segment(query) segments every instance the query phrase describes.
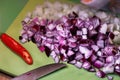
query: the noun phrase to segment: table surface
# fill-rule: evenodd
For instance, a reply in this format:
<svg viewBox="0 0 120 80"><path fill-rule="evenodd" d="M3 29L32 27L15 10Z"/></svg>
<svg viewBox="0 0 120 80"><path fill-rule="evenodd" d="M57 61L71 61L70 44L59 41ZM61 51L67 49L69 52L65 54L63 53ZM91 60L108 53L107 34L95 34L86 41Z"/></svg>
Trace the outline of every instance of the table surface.
<svg viewBox="0 0 120 80"><path fill-rule="evenodd" d="M0 33L3 32L5 32L8 27L9 27L12 22L16 17L22 9L27 2L29 0L0 0ZM11 77L1 72L0 73L0 80L7 80L11 79ZM2 32L1 30L2 28Z"/></svg>

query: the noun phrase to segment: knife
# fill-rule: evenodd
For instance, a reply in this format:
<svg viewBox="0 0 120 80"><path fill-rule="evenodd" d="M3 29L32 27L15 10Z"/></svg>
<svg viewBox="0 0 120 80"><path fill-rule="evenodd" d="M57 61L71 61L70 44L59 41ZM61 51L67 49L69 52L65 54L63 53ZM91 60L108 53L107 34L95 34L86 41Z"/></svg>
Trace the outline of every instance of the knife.
<svg viewBox="0 0 120 80"><path fill-rule="evenodd" d="M27 72L21 75L11 79L9 80L35 80L44 76L58 70L63 68L66 67L66 64L60 63L52 63L54 64L49 64L35 69Z"/></svg>

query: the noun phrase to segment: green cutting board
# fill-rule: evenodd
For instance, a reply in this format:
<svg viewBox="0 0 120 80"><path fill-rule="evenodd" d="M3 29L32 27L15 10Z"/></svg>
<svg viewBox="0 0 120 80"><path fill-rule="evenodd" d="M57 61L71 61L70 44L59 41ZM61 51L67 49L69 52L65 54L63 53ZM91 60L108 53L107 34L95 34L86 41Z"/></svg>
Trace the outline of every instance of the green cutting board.
<svg viewBox="0 0 120 80"><path fill-rule="evenodd" d="M40 52L36 46L36 45L30 42L25 44L20 44L22 45L29 51L33 58L34 63L32 64L34 65L29 65L24 62L20 57L15 54L10 50L0 41L0 70L4 71L10 74L17 76L28 71L36 68L50 63L54 63L53 59L51 58L46 57L46 55L45 54ZM56 72L41 78L38 80L107 80L107 78L103 79L97 78L95 75L95 73L91 73L86 71L82 69L79 69L75 67L72 65L67 64L67 68L65 68ZM36 5L42 4L45 1L43 0L29 0L25 7L23 9L20 13L16 18L14 21L7 30L6 33L13 37L13 38L19 42L19 39L18 38L20 34L20 32L22 28L21 22L24 18L28 12L32 12L35 9ZM116 77L113 79L115 80L119 80L120 78L120 77L116 75L111 75ZM67 2L69 1L70 3L70 0L65 0L61 0L59 1ZM75 1L74 0L71 0L71 1ZM50 0L53 1L55 0ZM77 2L78 0L76 1Z"/></svg>

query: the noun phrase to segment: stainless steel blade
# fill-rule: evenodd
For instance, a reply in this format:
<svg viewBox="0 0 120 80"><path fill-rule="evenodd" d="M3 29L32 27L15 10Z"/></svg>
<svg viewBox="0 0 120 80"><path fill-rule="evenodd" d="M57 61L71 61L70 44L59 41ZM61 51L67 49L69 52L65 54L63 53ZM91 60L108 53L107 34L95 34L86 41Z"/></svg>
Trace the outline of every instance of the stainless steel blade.
<svg viewBox="0 0 120 80"><path fill-rule="evenodd" d="M38 68L25 73L19 76L12 79L10 80L35 80L48 74L60 69L66 66L66 64L60 63L55 63L53 64L49 64Z"/></svg>

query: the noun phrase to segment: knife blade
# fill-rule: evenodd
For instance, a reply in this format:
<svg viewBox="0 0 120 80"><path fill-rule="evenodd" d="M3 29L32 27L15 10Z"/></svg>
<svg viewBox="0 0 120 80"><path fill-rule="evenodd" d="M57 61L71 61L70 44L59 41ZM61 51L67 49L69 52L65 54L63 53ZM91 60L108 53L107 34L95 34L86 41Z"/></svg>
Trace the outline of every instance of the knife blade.
<svg viewBox="0 0 120 80"><path fill-rule="evenodd" d="M60 69L65 67L66 65L67 64L59 63L52 63L54 64L49 64L35 69L27 72L21 75L11 79L12 80L35 80L48 74Z"/></svg>

